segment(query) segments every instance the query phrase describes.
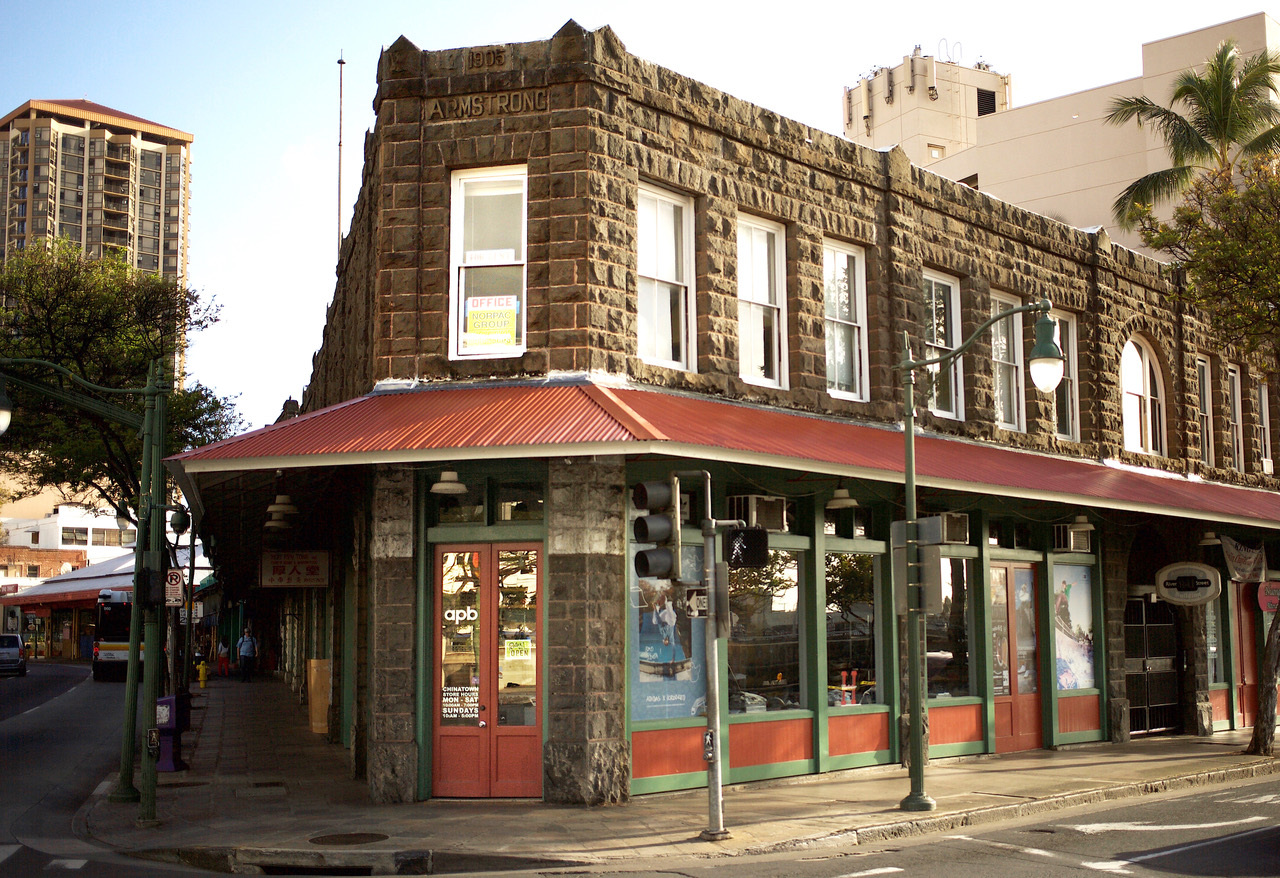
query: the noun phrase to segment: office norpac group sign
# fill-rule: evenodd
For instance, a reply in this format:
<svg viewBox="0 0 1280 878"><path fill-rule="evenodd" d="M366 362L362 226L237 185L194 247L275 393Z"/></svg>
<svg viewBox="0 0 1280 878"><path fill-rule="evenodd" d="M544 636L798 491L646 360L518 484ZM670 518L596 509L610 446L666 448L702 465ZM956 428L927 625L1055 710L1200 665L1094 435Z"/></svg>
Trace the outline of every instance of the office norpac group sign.
<svg viewBox="0 0 1280 878"><path fill-rule="evenodd" d="M1170 603L1191 606L1204 604L1218 597L1221 592L1221 579L1219 571L1215 568L1205 564L1194 562L1181 562L1168 565L1160 569L1156 575L1156 590L1161 599Z"/></svg>

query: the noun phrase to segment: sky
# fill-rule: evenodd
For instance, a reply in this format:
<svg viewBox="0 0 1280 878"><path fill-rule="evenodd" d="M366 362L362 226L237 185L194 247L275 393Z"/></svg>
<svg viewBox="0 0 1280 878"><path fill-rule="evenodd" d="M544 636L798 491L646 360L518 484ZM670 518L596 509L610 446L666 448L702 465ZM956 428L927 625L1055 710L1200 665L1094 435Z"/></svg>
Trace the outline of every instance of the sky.
<svg viewBox="0 0 1280 878"><path fill-rule="evenodd" d="M234 399L249 429L272 423L287 398L302 399L334 289L340 225L344 234L359 190L365 133L372 128L378 54L402 35L424 50L549 39L569 18L589 29L609 25L631 53L823 131L840 133L842 89L879 67L896 65L919 44L923 54L971 66L979 60L1010 76L1015 107L1139 76L1142 44L1255 13L1278 12L1253 2L1114 2L1103 7L1018 2L798 2L790 4L595 0L491 0L475 5L457 0L398 2L143 0L106 6L81 0L0 0L6 47L0 54L0 114L33 99L86 99L193 134L189 284L221 307L221 321L193 338L188 361L192 378ZM342 186L339 194L339 56L342 65Z"/></svg>

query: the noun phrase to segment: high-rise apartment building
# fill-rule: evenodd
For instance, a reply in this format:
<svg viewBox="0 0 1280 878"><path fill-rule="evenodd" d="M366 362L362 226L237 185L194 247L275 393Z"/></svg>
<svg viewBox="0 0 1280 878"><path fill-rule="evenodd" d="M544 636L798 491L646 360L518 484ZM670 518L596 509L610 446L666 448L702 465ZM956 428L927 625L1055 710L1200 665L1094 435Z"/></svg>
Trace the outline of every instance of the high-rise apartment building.
<svg viewBox="0 0 1280 878"><path fill-rule="evenodd" d="M189 220L190 152L193 135L85 100L30 100L0 119L0 167L6 170L7 184L0 193L4 222L0 229L0 253L7 254L40 239L62 237L79 243L90 257L97 258L114 249L136 268L185 282Z"/></svg>
<svg viewBox="0 0 1280 878"><path fill-rule="evenodd" d="M1267 48L1280 49L1280 22L1263 12L1241 18L1141 44L1141 75L1019 107L1012 105L1010 79L981 64L968 68L916 53L904 58L901 67L881 67L844 92L844 133L857 143L882 150L898 144L912 162L942 176L977 188L996 198L1082 228L1106 226L1114 242L1150 255L1137 232L1116 227L1111 205L1126 186L1144 175L1171 166L1165 143L1154 126L1112 125L1106 122L1112 99L1140 95L1166 107L1175 78L1187 69L1200 69L1223 40L1233 39L1243 60Z"/></svg>

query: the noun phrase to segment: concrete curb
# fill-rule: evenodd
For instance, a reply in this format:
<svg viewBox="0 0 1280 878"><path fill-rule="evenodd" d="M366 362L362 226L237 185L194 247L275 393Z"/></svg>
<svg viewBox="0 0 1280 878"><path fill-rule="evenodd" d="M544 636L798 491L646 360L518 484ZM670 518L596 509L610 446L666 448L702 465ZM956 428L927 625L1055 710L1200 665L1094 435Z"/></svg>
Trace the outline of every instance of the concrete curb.
<svg viewBox="0 0 1280 878"><path fill-rule="evenodd" d="M1254 778L1280 773L1280 760L1260 758L1258 763L1181 775L1150 781L1129 783L1051 796L1013 804L970 809L944 814L859 827L849 827L829 834L768 845L761 845L728 855L738 856L767 854L837 844L862 844L948 831L1053 812L1081 806Z"/></svg>
<svg viewBox="0 0 1280 878"><path fill-rule="evenodd" d="M628 854L578 854L559 856L533 852L497 854L456 849L346 850L323 850L277 847L235 846L118 850L135 858L183 864L231 874L257 874L276 865L298 868L370 870L375 874L400 875L442 874L547 868L558 869L615 864L631 858ZM861 826L851 826L818 835L737 849L716 849L694 853L674 847L664 859L675 856L708 859L728 859L843 845L858 845L949 831L1039 815L1083 806L1280 774L1280 760L1260 759L1255 763L1043 797L1013 804L990 806Z"/></svg>

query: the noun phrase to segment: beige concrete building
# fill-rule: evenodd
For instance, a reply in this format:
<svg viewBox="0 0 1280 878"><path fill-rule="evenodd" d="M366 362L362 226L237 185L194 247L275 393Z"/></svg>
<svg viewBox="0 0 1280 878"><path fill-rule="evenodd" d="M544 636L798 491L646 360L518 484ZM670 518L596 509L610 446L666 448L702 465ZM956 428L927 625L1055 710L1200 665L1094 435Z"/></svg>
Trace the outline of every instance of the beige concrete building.
<svg viewBox="0 0 1280 878"><path fill-rule="evenodd" d="M1011 105L1008 79L984 69L967 69L926 57L912 57L893 70L884 68L845 92L845 134L856 142L878 148L900 145L913 162L947 178L970 184L995 197L1081 228L1107 226L1118 244L1142 251L1139 237L1113 228L1111 204L1126 185L1146 174L1170 165L1162 140L1150 127L1107 125L1105 118L1114 97L1142 95L1166 106L1174 77L1181 71L1201 65L1224 39L1233 38L1245 58L1268 47L1280 48L1280 26L1270 15L1261 13L1143 44L1141 76L1016 108ZM919 84L933 70L938 83L936 101L926 87L908 91L907 83ZM858 116L870 94L871 125ZM908 60L914 65L914 76L906 69ZM893 83L893 101L886 98Z"/></svg>
<svg viewBox="0 0 1280 878"><path fill-rule="evenodd" d="M91 257L98 258L111 249L123 253L132 266L183 282L186 277L192 135L85 100L30 100L0 119L0 166L7 170L7 184L0 193L4 221L0 231L0 255L23 248L39 238L62 237L80 243Z"/></svg>

